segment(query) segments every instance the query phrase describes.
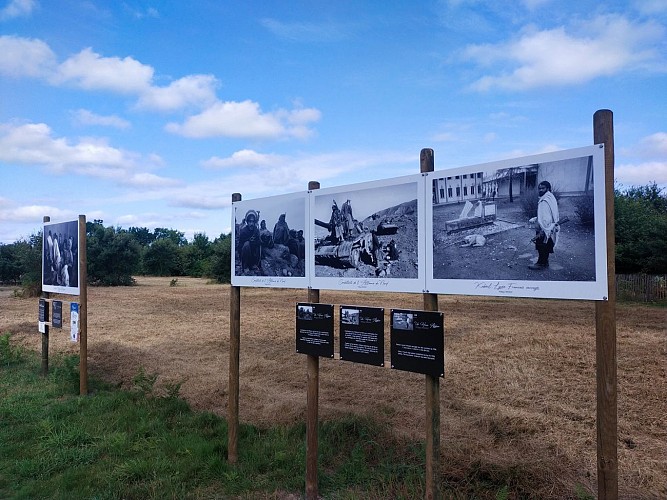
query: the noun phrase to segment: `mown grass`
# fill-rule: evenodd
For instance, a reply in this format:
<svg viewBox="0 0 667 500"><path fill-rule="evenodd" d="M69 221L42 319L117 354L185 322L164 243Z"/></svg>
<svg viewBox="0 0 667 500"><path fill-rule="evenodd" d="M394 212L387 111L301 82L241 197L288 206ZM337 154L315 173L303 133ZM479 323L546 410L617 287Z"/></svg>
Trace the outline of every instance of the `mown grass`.
<svg viewBox="0 0 667 500"><path fill-rule="evenodd" d="M39 376L39 362L34 354L11 346L8 335L2 335L0 342L0 498L210 498L214 497L267 498L303 494L305 477L305 425L261 429L242 424L239 437L239 463L231 466L227 461L227 426L225 420L211 413L193 411L177 394L177 385L158 391L153 376L140 371L134 380L134 389L130 391L116 389L93 379L89 381L90 396L78 396L78 359L74 356L51 359L51 373L45 378ZM320 490L327 498L384 497L389 489L389 496L409 498L422 495L423 451L418 449L404 451L371 422L352 417L346 420L322 424L320 441Z"/></svg>
<svg viewBox="0 0 667 500"><path fill-rule="evenodd" d="M0 338L0 498L93 498L97 499L172 498L299 498L303 496L305 479L305 425L264 429L244 425L240 428L238 465L227 463L227 426L225 420L212 413L192 411L178 395L178 384L157 390L154 376L141 370L134 379L133 391L119 390L92 378L89 382L90 396L78 396L78 360L74 355L51 360L51 372L47 378L39 377L39 361L34 353L12 347L8 334ZM424 444L398 440L390 431L367 419L352 417L321 424L319 443L319 493L324 498L349 499L424 498ZM495 480L474 478L440 486L446 498L523 498L526 492L510 491L511 477L499 473Z"/></svg>

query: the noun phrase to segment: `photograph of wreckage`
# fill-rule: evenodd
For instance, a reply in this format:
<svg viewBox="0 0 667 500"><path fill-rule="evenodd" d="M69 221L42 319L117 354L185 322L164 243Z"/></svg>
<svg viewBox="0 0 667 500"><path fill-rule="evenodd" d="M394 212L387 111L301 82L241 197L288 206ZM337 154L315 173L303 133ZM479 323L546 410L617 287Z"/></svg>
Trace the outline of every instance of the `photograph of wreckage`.
<svg viewBox="0 0 667 500"><path fill-rule="evenodd" d="M423 179L419 175L311 191L312 251L312 279L314 287L371 290L422 291L423 287L423 252L420 248L424 241L419 207L423 204Z"/></svg>

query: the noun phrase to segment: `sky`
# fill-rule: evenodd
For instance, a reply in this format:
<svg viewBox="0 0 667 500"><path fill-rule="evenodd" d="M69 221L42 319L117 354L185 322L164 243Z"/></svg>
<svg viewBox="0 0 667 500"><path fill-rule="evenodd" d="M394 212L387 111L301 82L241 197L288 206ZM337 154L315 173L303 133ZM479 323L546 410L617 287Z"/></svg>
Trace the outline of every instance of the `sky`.
<svg viewBox="0 0 667 500"><path fill-rule="evenodd" d="M667 0L541 0L323 1L207 0L183 2L140 0L0 0L0 243L10 243L40 231L45 214L53 221L76 220L79 214L113 227L175 228L189 239L202 232L212 240L231 229L231 193L241 193L244 200L307 190L308 181L319 181L322 188L418 173L420 149L434 148L436 170L458 167L589 145L593 142L593 114L600 109L610 109L614 115L615 179L620 186L644 185L654 181L667 188Z"/></svg>

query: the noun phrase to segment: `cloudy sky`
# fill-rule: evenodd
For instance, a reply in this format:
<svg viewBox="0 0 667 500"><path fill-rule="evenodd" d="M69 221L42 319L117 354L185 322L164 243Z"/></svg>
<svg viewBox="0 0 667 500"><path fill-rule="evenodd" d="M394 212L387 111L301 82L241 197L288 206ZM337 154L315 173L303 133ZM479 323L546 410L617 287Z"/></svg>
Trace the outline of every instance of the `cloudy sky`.
<svg viewBox="0 0 667 500"><path fill-rule="evenodd" d="M614 111L616 180L626 186L655 181L667 187L667 0L545 0L319 1L268 2L261 0L168 2L145 0L0 0L0 242L7 243L39 231L44 214L55 221L71 220L82 214L112 226L167 227L184 232L188 238L201 231L212 239L231 228L231 193L238 192L246 199L305 190L310 179L328 187L417 173L421 148L433 147L437 170L592 144L592 115L600 108Z"/></svg>

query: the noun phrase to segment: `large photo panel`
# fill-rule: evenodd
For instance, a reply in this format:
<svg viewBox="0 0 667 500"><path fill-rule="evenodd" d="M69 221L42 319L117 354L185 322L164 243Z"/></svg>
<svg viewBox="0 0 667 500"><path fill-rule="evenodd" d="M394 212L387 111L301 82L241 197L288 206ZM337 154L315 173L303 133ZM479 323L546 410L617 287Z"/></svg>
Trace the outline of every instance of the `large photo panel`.
<svg viewBox="0 0 667 500"><path fill-rule="evenodd" d="M422 292L425 280L424 262L425 246L423 226L424 201L423 178L420 174L416 175L316 190L310 193L310 206L312 235L309 244L312 255L309 261L311 272L311 284L313 288L367 291L387 291Z"/></svg>
<svg viewBox="0 0 667 500"><path fill-rule="evenodd" d="M310 230L307 213L309 209L307 192L303 192L236 202L232 203L232 284L236 286L246 286L304 288L308 286L308 269Z"/></svg>
<svg viewBox="0 0 667 500"><path fill-rule="evenodd" d="M76 220L63 222L48 222L43 225L42 281L42 290L46 292L60 293L74 295L80 295L80 263L78 246L79 242L79 224Z"/></svg>
<svg viewBox="0 0 667 500"><path fill-rule="evenodd" d="M426 286L430 293L605 300L607 295L606 227L604 151L602 145L586 147L429 173L424 187L429 201L426 208L426 233L429 237Z"/></svg>

